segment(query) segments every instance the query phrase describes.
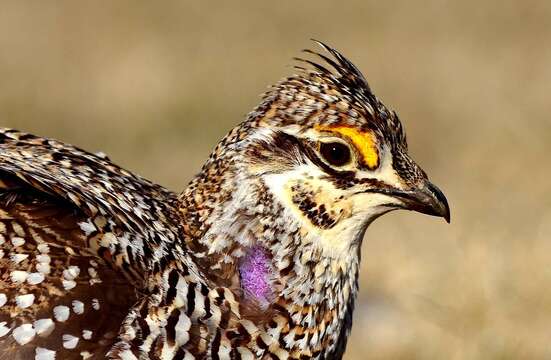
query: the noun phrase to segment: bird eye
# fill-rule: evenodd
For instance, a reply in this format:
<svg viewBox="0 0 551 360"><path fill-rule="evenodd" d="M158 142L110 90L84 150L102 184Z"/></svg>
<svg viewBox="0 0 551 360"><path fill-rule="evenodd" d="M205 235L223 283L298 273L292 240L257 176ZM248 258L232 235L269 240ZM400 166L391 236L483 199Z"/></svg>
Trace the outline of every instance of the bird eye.
<svg viewBox="0 0 551 360"><path fill-rule="evenodd" d="M351 161L351 155L349 147L339 142L331 142L327 143L320 143L320 153L325 160L330 164L336 166L341 166L345 165Z"/></svg>

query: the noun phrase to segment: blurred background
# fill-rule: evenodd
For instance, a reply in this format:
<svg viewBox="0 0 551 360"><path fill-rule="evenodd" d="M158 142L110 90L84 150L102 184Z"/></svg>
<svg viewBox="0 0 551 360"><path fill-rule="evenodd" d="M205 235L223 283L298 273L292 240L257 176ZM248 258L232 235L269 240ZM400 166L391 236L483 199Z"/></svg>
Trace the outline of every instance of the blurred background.
<svg viewBox="0 0 551 360"><path fill-rule="evenodd" d="M548 155L551 150L550 92L551 88L551 1L347 1L260 2L167 1L67 2L24 1L0 3L0 125L60 139L92 151L104 151L117 163L178 192L184 188L219 139L253 108L268 85L291 73L292 58L303 48L316 46L307 39L318 38L338 48L363 70L378 96L399 113L407 130L411 154L445 192L453 209L451 226L438 219L402 211L385 216L370 226L363 246L361 291L345 359L551 359L551 236L551 165Z"/></svg>

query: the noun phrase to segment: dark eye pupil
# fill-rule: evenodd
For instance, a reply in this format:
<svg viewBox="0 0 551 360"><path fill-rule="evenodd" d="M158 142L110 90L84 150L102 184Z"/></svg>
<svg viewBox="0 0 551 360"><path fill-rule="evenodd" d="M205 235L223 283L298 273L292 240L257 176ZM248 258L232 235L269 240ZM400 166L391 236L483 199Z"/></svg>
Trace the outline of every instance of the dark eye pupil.
<svg viewBox="0 0 551 360"><path fill-rule="evenodd" d="M346 164L350 161L351 157L349 148L345 145L337 142L331 143L321 143L320 148L320 153L329 164L337 166L341 166Z"/></svg>

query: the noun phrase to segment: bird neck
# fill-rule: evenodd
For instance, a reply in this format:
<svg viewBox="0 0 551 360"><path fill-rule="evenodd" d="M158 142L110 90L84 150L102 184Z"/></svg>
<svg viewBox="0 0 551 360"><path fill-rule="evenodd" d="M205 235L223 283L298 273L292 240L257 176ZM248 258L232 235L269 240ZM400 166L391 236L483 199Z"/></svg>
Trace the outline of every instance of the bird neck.
<svg viewBox="0 0 551 360"><path fill-rule="evenodd" d="M184 241L199 268L212 285L229 287L244 303L242 317L263 318L266 323L283 314L288 327L300 334L308 331L311 335L292 340L299 342L309 338L315 348L335 348L344 342L351 325L350 315L358 288L357 283L359 267L359 244L352 247L347 259L329 257L318 248L315 237L307 235L303 226L287 208L274 199L260 178L252 178L238 165L240 161L219 156L211 159L180 197L180 212ZM329 326L333 331L326 331Z"/></svg>

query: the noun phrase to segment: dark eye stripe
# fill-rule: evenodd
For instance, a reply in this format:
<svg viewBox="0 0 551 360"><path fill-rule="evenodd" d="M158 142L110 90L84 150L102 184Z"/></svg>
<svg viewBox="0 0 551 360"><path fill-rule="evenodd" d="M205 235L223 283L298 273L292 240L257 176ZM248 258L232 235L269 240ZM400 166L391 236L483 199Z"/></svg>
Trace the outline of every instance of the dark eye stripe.
<svg viewBox="0 0 551 360"><path fill-rule="evenodd" d="M269 143L262 141L255 144L248 150L248 154L257 161L263 162L274 161L281 165L285 168L285 165L294 166L293 164L304 163L307 159L320 168L326 173L329 179L335 183L345 184L351 184L355 178L355 172L348 170L339 170L331 166L319 157L318 147L318 143L313 142L305 139L300 139L290 134L282 132L276 132Z"/></svg>

